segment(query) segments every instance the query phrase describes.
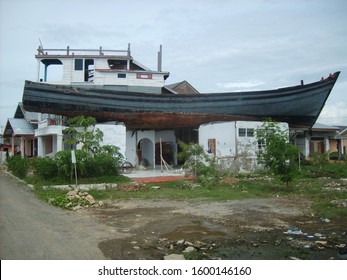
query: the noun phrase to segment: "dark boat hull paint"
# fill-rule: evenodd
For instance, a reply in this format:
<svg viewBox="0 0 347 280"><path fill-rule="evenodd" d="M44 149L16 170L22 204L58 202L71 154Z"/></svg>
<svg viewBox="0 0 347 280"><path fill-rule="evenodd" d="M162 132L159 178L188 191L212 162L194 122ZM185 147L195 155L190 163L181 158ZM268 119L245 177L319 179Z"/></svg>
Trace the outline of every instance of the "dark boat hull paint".
<svg viewBox="0 0 347 280"><path fill-rule="evenodd" d="M253 120L262 120L266 117L270 117L278 121L288 122L290 126L312 127L319 115L338 77L340 72L336 72L333 76L321 81L310 84L264 91L202 94L192 95L172 95L126 92L103 89L81 88L26 81L23 96L23 105L26 110L68 116L86 115L93 116L99 121L115 121L124 122L128 128L155 129L187 127L196 127L201 124L216 121Z"/></svg>

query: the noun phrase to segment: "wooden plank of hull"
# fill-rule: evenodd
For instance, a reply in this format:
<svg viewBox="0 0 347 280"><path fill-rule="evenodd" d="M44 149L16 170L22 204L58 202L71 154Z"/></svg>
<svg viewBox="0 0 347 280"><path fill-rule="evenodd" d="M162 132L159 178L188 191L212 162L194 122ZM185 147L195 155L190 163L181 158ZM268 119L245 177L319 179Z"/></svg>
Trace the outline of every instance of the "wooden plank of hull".
<svg viewBox="0 0 347 280"><path fill-rule="evenodd" d="M306 85L266 91L227 93L203 94L190 96L184 95L160 95L156 94L120 92L110 90L77 88L39 83L26 82L23 97L23 105L26 110L68 116L85 115L94 116L99 121L109 121L114 120L124 122L129 128L160 128L195 127L203 123L218 121L247 120L261 120L265 117L271 117L279 121L286 121L292 126L312 126L318 117L340 73L336 72L332 77L322 81Z"/></svg>

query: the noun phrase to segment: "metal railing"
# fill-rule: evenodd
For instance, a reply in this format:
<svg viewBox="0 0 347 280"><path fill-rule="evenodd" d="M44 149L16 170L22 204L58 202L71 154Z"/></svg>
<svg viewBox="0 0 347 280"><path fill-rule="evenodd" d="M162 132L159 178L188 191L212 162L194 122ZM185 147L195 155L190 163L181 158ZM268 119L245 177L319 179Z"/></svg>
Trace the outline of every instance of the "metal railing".
<svg viewBox="0 0 347 280"><path fill-rule="evenodd" d="M48 55L50 51L51 52L66 52L66 55L74 55L74 52L96 52L100 55L105 55L105 53L125 53L129 56L131 56L130 45L130 43L129 42L127 50L114 50L102 49L101 45L99 48L100 49L71 49L68 45L66 49L44 49L42 45L39 46L37 50L38 51L38 55Z"/></svg>

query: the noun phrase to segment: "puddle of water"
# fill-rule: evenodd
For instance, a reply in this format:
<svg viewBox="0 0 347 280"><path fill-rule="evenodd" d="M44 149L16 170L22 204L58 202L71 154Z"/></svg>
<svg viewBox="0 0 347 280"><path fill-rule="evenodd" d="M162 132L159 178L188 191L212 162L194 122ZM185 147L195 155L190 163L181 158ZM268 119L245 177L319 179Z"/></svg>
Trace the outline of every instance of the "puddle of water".
<svg viewBox="0 0 347 280"><path fill-rule="evenodd" d="M167 238L171 240L179 240L183 239L187 240L192 239L200 239L200 240L208 238L219 238L227 236L227 230L221 226L217 225L207 222L194 222L191 224L178 226L174 231L162 234L161 237L163 238Z"/></svg>

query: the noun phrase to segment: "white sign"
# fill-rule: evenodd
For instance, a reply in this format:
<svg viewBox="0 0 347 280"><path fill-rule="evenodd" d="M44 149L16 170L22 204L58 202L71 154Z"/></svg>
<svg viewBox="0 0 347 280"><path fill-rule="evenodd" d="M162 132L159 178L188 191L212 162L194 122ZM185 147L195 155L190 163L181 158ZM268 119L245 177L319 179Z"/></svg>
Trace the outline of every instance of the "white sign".
<svg viewBox="0 0 347 280"><path fill-rule="evenodd" d="M71 150L71 160L73 164L76 164L76 160L75 151L73 150Z"/></svg>

